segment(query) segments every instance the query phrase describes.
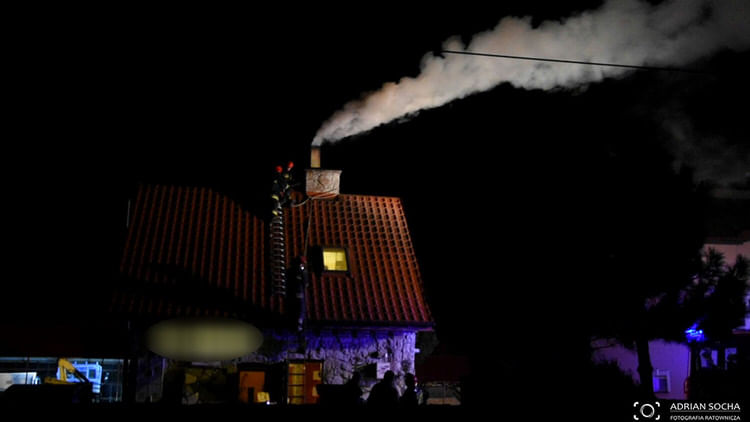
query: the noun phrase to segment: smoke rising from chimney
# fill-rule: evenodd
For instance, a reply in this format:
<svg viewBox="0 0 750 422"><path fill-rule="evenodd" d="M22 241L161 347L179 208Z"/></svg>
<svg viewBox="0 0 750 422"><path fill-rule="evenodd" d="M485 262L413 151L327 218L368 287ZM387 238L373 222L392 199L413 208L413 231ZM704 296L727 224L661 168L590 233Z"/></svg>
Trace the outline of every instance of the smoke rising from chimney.
<svg viewBox="0 0 750 422"><path fill-rule="evenodd" d="M608 0L600 8L557 21L546 21L533 29L530 18L505 17L493 29L476 35L465 47L457 36L444 42L443 49L636 65L673 67L685 65L724 49L743 50L750 47L750 7L745 0L668 0L656 6L637 0ZM525 89L570 89L629 73L628 69L575 64L564 64L446 54L443 58L429 53L422 60L420 73L416 78L406 77L397 82L387 82L377 91L365 94L359 99L347 103L324 123L315 136L313 145L336 141L366 131L399 118L412 115L421 110L434 108L475 93L489 90L502 83Z"/></svg>

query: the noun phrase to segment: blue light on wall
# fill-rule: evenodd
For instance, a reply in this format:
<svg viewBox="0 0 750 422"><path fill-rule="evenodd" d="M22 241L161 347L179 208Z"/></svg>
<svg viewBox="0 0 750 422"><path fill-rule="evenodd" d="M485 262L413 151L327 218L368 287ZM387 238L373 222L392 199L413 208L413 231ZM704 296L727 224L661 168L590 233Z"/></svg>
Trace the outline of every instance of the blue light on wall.
<svg viewBox="0 0 750 422"><path fill-rule="evenodd" d="M697 342L701 342L705 341L705 336L703 330L697 328L698 324L699 323L695 323L689 328L685 332L686 338L688 343Z"/></svg>

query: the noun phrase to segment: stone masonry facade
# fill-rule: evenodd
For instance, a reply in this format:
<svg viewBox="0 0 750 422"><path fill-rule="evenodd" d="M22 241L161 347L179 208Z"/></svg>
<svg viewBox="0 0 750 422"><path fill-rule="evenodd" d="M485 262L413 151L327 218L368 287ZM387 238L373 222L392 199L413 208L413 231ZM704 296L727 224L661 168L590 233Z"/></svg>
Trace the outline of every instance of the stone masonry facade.
<svg viewBox="0 0 750 422"><path fill-rule="evenodd" d="M357 371L380 364L396 373L396 383L399 390L403 390L403 376L407 373L414 373L416 332L412 330L396 330L339 329L335 330L309 330L304 333L304 345L296 333L271 331L264 333L264 342L260 349L254 353L234 361L234 363L249 362L271 364L289 360L323 360L322 381L326 384L344 384ZM369 388L378 380L373 377L364 376L362 381L366 396L369 392Z"/></svg>

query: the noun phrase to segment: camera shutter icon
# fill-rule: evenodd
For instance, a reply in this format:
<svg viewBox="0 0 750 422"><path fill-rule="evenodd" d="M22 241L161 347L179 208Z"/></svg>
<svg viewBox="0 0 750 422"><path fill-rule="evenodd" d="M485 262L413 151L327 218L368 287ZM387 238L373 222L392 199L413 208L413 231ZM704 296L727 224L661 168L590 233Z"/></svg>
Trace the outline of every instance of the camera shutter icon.
<svg viewBox="0 0 750 422"><path fill-rule="evenodd" d="M660 408L660 402L656 401L652 403L649 402L641 403L637 401L633 403L634 410L633 419L637 421L642 420L660 420L661 415L657 414L657 409Z"/></svg>

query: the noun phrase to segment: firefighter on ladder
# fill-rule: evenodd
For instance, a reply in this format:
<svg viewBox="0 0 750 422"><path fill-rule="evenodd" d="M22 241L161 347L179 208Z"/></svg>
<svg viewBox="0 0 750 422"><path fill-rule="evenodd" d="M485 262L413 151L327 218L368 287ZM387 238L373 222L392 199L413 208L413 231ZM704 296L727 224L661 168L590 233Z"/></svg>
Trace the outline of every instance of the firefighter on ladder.
<svg viewBox="0 0 750 422"><path fill-rule="evenodd" d="M281 165L275 168L277 175L273 183L271 197L274 202L273 204L272 213L275 216L280 216L282 213L282 207L289 202L291 193L291 170L295 164L290 161L287 165L287 169L282 169Z"/></svg>

